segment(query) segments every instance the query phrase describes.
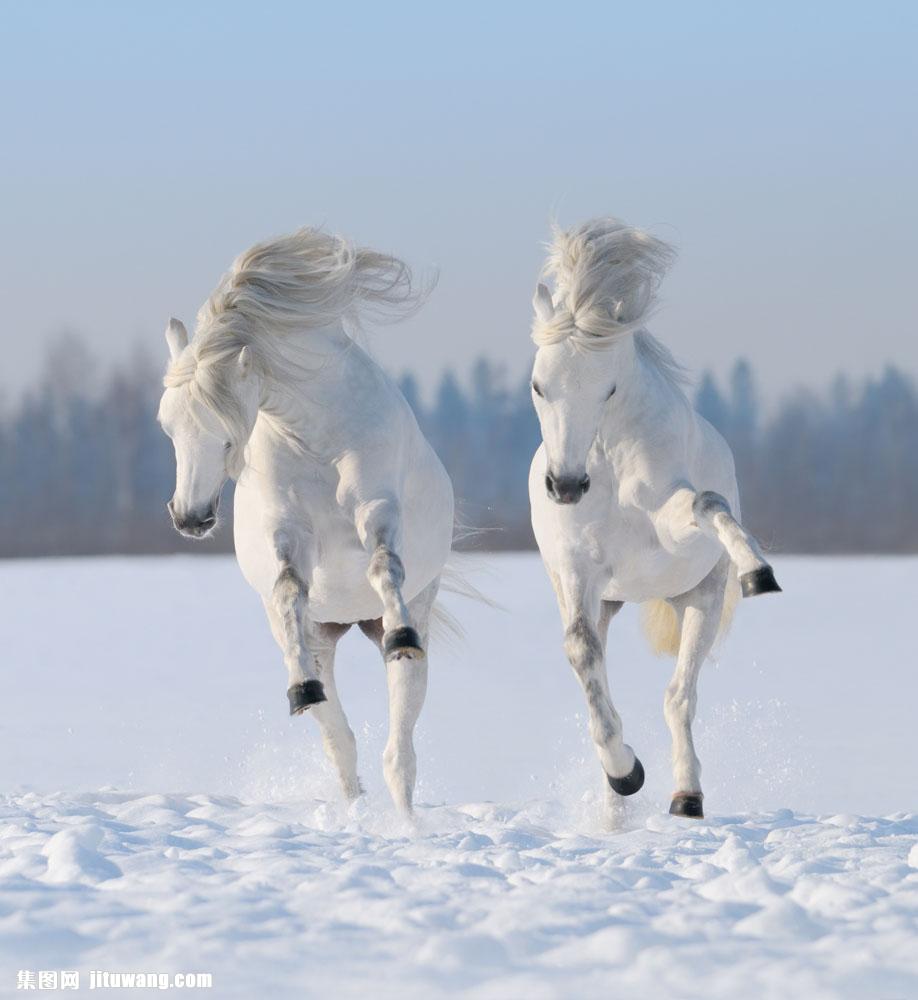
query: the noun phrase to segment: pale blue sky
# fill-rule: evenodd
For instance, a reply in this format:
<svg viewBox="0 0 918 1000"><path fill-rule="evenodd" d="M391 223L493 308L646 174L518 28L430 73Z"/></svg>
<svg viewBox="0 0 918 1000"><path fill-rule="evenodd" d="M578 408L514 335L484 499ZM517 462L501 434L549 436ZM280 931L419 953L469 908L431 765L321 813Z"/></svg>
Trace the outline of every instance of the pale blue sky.
<svg viewBox="0 0 918 1000"><path fill-rule="evenodd" d="M6 356L0 386L14 392L35 374L46 337L66 325L80 330L100 349L122 353L139 337L162 350L161 331L170 313L189 321L234 255L257 239L316 222L440 272L440 284L425 310L405 328L380 331L371 344L391 368L412 367L430 384L445 364L464 368L480 352L504 362L515 378L528 365L530 299L551 215L568 224L594 214L614 213L677 243L681 254L654 328L689 367L725 370L740 353L752 359L770 396L800 381L822 386L838 369L862 375L892 360L918 376L914 297L918 222L918 139L915 128L918 4L746 3L387 4L81 3L2 3L0 277Z"/></svg>

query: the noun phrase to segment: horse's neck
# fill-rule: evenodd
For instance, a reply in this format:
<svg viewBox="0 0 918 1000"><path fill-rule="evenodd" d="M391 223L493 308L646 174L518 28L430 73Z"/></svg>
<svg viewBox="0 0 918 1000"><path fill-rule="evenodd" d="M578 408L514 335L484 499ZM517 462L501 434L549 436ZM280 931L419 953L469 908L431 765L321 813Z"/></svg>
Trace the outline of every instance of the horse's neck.
<svg viewBox="0 0 918 1000"><path fill-rule="evenodd" d="M287 358L286 372L296 373L290 377L267 375L263 381L260 411L268 420L260 422L261 429L282 443L286 442L298 450L304 450L318 457L326 452L336 437L335 431L342 418L342 406L347 407L347 401L339 398L344 392L345 373L348 366L367 356L339 325L313 331L301 342L282 346L281 353Z"/></svg>
<svg viewBox="0 0 918 1000"><path fill-rule="evenodd" d="M600 431L600 437L610 444L620 440L624 431L634 431L645 437L652 437L659 432L661 423L679 417L687 404L683 395L645 355L637 349L633 336L629 336L626 343L615 348L620 354L616 359L616 389L612 404L607 408Z"/></svg>

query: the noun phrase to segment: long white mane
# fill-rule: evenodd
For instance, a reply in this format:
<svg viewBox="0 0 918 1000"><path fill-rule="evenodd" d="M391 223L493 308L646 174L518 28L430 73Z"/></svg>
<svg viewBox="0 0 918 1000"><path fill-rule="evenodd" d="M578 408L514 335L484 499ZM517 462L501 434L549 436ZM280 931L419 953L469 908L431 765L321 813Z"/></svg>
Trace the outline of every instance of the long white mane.
<svg viewBox="0 0 918 1000"><path fill-rule="evenodd" d="M287 341L343 319L354 325L365 314L378 321L398 319L415 311L426 293L415 289L409 267L395 257L354 245L345 239L305 226L294 233L255 245L238 257L199 311L196 332L188 350L170 366L166 385L187 381L196 371L237 354L245 345L250 347L256 360L266 361L277 347L278 338Z"/></svg>
<svg viewBox="0 0 918 1000"><path fill-rule="evenodd" d="M240 254L198 314L198 331L212 333L219 327L247 328L249 334L263 333L271 335L295 333L327 325L340 318L356 319L359 314L370 314L377 319L397 318L417 307L420 297L413 287L409 268L395 257L355 245L341 237L306 226L286 236L260 243Z"/></svg>
<svg viewBox="0 0 918 1000"><path fill-rule="evenodd" d="M650 313L659 286L675 255L675 251L666 243L615 218L608 217L591 220L567 231L555 226L542 276L554 281L554 315L547 319L537 318L533 328L533 338L538 345L554 344L571 337L588 346L602 346L615 337L641 329Z"/></svg>
<svg viewBox="0 0 918 1000"><path fill-rule="evenodd" d="M686 372L667 348L644 328L656 302L658 289L675 256L674 247L613 217L592 219L568 231L555 226L542 276L554 284L553 309L551 316L536 315L531 335L538 346L547 346L570 339L580 348L603 349L625 334L634 334L637 352L646 363L657 370L675 387L687 382Z"/></svg>
<svg viewBox="0 0 918 1000"><path fill-rule="evenodd" d="M198 313L195 336L181 355L170 363L164 378L165 387L188 386L193 397L222 420L235 444L245 433L241 405L230 387L233 366L243 348L248 346L253 366L262 374L291 385L308 374L309 332L341 321L353 329L365 315L377 321L389 321L409 315L422 303L427 289L415 289L409 267L395 257L355 245L339 236L306 226L290 234L258 244L239 255Z"/></svg>

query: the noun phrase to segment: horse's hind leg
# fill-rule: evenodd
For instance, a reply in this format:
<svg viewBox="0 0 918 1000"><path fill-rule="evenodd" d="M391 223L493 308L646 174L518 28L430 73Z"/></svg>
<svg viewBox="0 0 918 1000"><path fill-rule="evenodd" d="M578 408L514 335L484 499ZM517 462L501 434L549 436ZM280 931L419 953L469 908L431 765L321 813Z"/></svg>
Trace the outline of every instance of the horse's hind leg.
<svg viewBox="0 0 918 1000"><path fill-rule="evenodd" d="M363 792L357 773L357 758L356 741L340 702L334 676L334 660L337 643L350 626L324 623L315 625L316 640L315 657L327 700L313 705L311 711L320 729L326 754L336 769L345 795L349 801L357 798Z"/></svg>
<svg viewBox="0 0 918 1000"><path fill-rule="evenodd" d="M781 591L773 572L752 535L734 518L727 500L719 494L712 491L706 491L695 495L692 505L692 512L695 522L700 529L720 542L736 567L744 598L764 593Z"/></svg>
<svg viewBox="0 0 918 1000"><path fill-rule="evenodd" d="M720 623L730 560L725 556L702 582L692 590L670 601L681 621L681 637L675 672L665 692L664 714L672 736L672 756L675 790L670 809L673 815L703 818L703 797L700 781L700 765L695 751L691 729L696 709L699 672L715 641Z"/></svg>
<svg viewBox="0 0 918 1000"><path fill-rule="evenodd" d="M409 610L401 594L406 572L397 551L401 522L397 504L387 500L377 500L360 505L356 515L356 527L362 543L371 556L367 574L368 581L382 602L383 652L386 660L406 658L410 660L423 658L424 652L420 636L411 621Z"/></svg>
<svg viewBox="0 0 918 1000"><path fill-rule="evenodd" d="M413 740L414 730L426 696L428 672L427 653L422 653L420 658L386 657L389 712L389 734L383 757L384 776L394 803L399 810L409 814L412 810L417 761ZM426 648L431 610L439 587L439 580L435 580L409 603L408 610L422 648ZM385 656L384 630L381 622L361 622L360 627L378 646Z"/></svg>

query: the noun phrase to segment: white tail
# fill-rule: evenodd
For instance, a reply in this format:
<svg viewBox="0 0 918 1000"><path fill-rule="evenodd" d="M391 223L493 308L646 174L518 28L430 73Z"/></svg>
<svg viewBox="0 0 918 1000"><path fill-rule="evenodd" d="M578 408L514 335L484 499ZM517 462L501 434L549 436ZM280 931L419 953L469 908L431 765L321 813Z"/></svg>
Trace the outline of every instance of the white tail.
<svg viewBox="0 0 918 1000"><path fill-rule="evenodd" d="M678 655L681 638L681 631L675 610L667 601L659 599L646 602L641 607L642 626L652 651L656 655ZM718 642L726 635L731 624L740 595L740 585L734 574L729 573L726 585L723 608L717 636Z"/></svg>

